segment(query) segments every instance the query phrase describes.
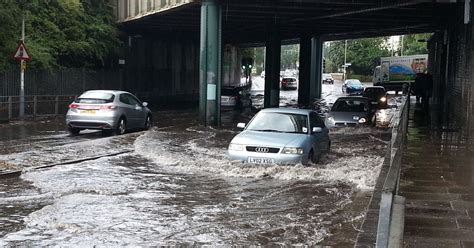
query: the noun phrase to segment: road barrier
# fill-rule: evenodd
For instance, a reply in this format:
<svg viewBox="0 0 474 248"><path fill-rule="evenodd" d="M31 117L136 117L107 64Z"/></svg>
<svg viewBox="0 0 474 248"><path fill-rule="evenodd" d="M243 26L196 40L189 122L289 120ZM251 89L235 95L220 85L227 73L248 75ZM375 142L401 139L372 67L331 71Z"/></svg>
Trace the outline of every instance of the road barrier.
<svg viewBox="0 0 474 248"><path fill-rule="evenodd" d="M66 113L68 109L68 105L74 100L76 96L72 95L33 95L24 97L25 107L25 114L27 117L50 116L62 115ZM0 120L9 121L19 117L20 96L0 96Z"/></svg>
<svg viewBox="0 0 474 248"><path fill-rule="evenodd" d="M398 195L402 159L408 125L410 98L410 94L408 94L402 104L398 116L397 115L398 121L395 121L396 124L392 127L392 137L389 145L390 159L390 166L384 183L382 189L377 230L376 243L376 247L380 248L391 247L402 247L403 243L404 214L405 204L405 198Z"/></svg>

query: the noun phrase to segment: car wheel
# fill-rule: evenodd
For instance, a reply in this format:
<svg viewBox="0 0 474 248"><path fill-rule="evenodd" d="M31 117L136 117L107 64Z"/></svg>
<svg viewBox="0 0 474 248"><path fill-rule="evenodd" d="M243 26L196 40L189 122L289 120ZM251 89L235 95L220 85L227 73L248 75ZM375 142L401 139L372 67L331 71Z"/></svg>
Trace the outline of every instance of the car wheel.
<svg viewBox="0 0 474 248"><path fill-rule="evenodd" d="M115 134L117 135L121 135L125 133L126 129L126 122L125 118L121 117L118 122L117 125L117 127L115 129Z"/></svg>
<svg viewBox="0 0 474 248"><path fill-rule="evenodd" d="M320 153L316 153L312 150L311 150L308 157L308 165L315 164L319 163L321 155Z"/></svg>
<svg viewBox="0 0 474 248"><path fill-rule="evenodd" d="M68 130L71 135L75 135L74 136L79 134L80 133L80 129L76 128L69 127Z"/></svg>
<svg viewBox="0 0 474 248"><path fill-rule="evenodd" d="M105 130L101 130L102 135L104 136L108 136L112 134L113 130L107 129L103 129Z"/></svg>
<svg viewBox="0 0 474 248"><path fill-rule="evenodd" d="M152 119L151 115L147 115L146 120L145 118L145 123L144 130L146 130L150 129L150 128L152 124Z"/></svg>

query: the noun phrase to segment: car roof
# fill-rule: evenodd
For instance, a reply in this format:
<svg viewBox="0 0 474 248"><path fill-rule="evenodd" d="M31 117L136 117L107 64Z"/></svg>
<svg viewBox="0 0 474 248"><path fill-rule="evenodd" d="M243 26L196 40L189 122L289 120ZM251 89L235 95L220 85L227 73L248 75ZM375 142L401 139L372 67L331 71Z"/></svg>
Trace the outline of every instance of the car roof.
<svg viewBox="0 0 474 248"><path fill-rule="evenodd" d="M125 93L132 94L129 92L117 90L89 90L82 93L83 94L87 92L91 92L104 93L110 93L115 95L123 93Z"/></svg>
<svg viewBox="0 0 474 248"><path fill-rule="evenodd" d="M265 108L267 109L263 109L259 112L279 113L299 114L303 114L306 115L310 113L310 112L314 112L313 110L309 109L305 109L287 108Z"/></svg>

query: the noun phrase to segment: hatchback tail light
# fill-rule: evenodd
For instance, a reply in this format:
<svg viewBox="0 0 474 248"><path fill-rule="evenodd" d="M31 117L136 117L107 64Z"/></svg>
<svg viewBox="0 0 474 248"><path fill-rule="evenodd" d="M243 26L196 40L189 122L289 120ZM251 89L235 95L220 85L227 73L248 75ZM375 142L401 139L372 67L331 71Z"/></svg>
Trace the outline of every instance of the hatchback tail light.
<svg viewBox="0 0 474 248"><path fill-rule="evenodd" d="M69 108L72 109L76 109L80 106L77 104L73 103L69 105Z"/></svg>
<svg viewBox="0 0 474 248"><path fill-rule="evenodd" d="M103 105L99 108L102 110L113 110L117 108L117 106L113 105Z"/></svg>

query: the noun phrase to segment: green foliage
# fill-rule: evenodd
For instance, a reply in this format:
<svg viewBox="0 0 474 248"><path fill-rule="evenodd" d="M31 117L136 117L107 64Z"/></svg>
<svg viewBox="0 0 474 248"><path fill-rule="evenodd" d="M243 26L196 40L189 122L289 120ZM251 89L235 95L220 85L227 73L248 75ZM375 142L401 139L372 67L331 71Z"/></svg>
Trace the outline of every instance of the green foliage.
<svg viewBox="0 0 474 248"><path fill-rule="evenodd" d="M296 65L299 59L299 47L298 43L293 45L283 45L281 48L281 69L296 69Z"/></svg>
<svg viewBox="0 0 474 248"><path fill-rule="evenodd" d="M405 35L403 41L403 55L408 55L427 54L428 52L427 44L426 41L433 35L430 33L427 33L423 34L419 34Z"/></svg>
<svg viewBox="0 0 474 248"><path fill-rule="evenodd" d="M117 55L120 44L118 38L111 0L4 0L0 6L0 23L2 23L2 31L0 35L0 69L4 69L15 63L11 58L21 34L21 24L22 12L25 16L26 30L25 43L33 59L28 65L35 68L76 67L100 67L105 65L107 61Z"/></svg>
<svg viewBox="0 0 474 248"><path fill-rule="evenodd" d="M383 37L371 38L351 40L347 40L347 45L346 62L352 65L348 68L355 73L353 74L366 75L371 75L373 70L376 65L379 58L385 56L389 56L390 54L387 44L387 39ZM326 46L326 58L329 63L334 64L330 67L334 70L334 66L341 68L344 63L345 40L340 41L335 41ZM335 71L328 71L331 72Z"/></svg>

